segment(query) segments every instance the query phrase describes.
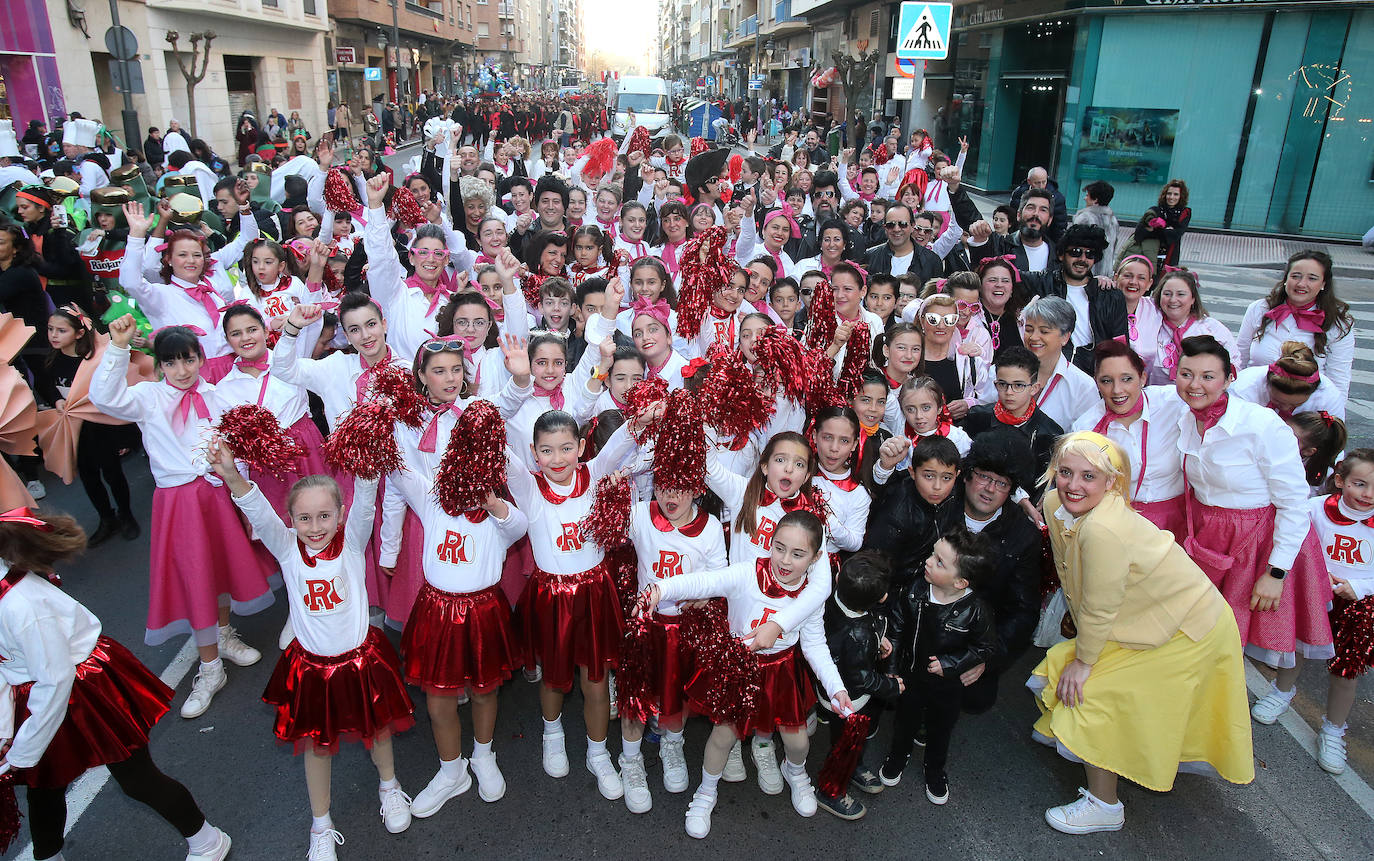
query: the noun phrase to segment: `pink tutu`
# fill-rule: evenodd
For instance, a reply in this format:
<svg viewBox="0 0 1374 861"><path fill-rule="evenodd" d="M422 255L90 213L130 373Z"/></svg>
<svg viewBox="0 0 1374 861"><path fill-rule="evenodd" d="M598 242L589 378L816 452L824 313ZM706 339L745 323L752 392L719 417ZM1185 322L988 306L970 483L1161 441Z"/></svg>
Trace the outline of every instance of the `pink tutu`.
<svg viewBox="0 0 1374 861"><path fill-rule="evenodd" d="M1170 499L1148 502L1131 502L1132 508L1160 529L1171 533L1180 545L1187 537L1187 518L1184 495L1180 495Z"/></svg>
<svg viewBox="0 0 1374 861"><path fill-rule="evenodd" d="M393 575L389 577L383 572L378 571L378 577L387 581L385 588L385 598L380 605L385 611L387 624L399 631L403 631L421 588L425 584L422 561L424 548L423 526L417 515L408 506L405 511L400 548ZM379 515L374 531L373 542L380 557L380 533L381 519ZM379 494L384 495L384 490L379 488Z"/></svg>
<svg viewBox="0 0 1374 861"><path fill-rule="evenodd" d="M281 583L278 564L261 544L252 540L226 488L214 487L202 477L175 487L159 487L154 490L151 520L149 607L145 643L156 646L177 635L208 631L211 644L217 625L220 596L229 596L231 611L241 616L258 612L273 604L273 589Z"/></svg>
<svg viewBox="0 0 1374 861"><path fill-rule="evenodd" d="M295 469L278 474L250 470L250 477L259 487L272 506L283 518L287 517L286 499L290 489L298 479L311 475L324 475L335 476L335 472L327 466L323 454L323 438L308 413L286 429L286 435L300 444L307 454L297 460Z"/></svg>
<svg viewBox="0 0 1374 861"><path fill-rule="evenodd" d="M1329 658L1335 652L1327 610L1332 598L1330 582L1316 533L1310 527L1286 580L1279 606L1275 611L1253 612L1249 609L1252 590L1259 577L1267 574L1273 545L1276 508L1272 506L1258 509L1236 510L1191 503L1192 520L1184 546L1189 555L1201 567L1232 607L1246 652L1253 657L1282 666L1293 666L1295 653L1307 658Z"/></svg>

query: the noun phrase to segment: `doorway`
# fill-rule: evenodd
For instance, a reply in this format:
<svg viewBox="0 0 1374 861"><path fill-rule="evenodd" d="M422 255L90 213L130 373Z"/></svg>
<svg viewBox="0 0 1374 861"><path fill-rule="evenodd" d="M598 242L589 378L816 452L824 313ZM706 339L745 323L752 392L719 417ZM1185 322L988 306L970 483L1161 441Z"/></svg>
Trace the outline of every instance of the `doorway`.
<svg viewBox="0 0 1374 861"><path fill-rule="evenodd" d="M255 78L255 66L256 58L247 56L225 55L223 59L230 117L230 122L235 130L244 110L251 113L262 124L266 118L259 111L256 97Z"/></svg>
<svg viewBox="0 0 1374 861"><path fill-rule="evenodd" d="M1051 177L1055 176L1059 151L1058 134L1064 106L1064 82L1062 78L1044 77L1013 81L1018 93L1020 105L1016 143L1011 181L1013 185L1018 184L1032 167L1044 167Z"/></svg>

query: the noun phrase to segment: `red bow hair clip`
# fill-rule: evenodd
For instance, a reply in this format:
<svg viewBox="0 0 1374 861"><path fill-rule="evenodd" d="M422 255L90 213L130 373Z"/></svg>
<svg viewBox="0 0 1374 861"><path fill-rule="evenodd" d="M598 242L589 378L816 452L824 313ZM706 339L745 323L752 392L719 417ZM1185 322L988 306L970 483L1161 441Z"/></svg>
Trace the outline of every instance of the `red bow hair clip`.
<svg viewBox="0 0 1374 861"><path fill-rule="evenodd" d="M16 523L31 526L45 532L53 531L52 525L34 515L28 507L22 506L0 514L0 523Z"/></svg>
<svg viewBox="0 0 1374 861"><path fill-rule="evenodd" d="M708 367L710 363L703 356L694 358L682 369L681 374L684 380L695 378L696 375Z"/></svg>

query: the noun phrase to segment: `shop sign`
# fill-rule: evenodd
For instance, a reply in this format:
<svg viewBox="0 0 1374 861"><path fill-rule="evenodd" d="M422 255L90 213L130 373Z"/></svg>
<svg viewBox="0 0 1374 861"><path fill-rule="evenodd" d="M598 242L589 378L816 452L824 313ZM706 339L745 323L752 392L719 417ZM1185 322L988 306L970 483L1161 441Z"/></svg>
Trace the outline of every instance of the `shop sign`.
<svg viewBox="0 0 1374 861"><path fill-rule="evenodd" d="M355 47L337 46L335 49L335 55L336 63L342 65L351 65L357 62Z"/></svg>

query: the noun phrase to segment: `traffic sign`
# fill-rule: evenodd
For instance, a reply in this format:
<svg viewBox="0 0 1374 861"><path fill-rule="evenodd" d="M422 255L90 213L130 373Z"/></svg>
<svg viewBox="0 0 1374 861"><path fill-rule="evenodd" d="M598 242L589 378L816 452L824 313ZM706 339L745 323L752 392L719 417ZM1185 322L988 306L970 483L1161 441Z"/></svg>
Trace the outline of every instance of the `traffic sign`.
<svg viewBox="0 0 1374 861"><path fill-rule="evenodd" d="M945 59L948 55L952 9L952 3L903 2L901 6L898 29L899 42L896 50L897 59Z"/></svg>
<svg viewBox="0 0 1374 861"><path fill-rule="evenodd" d="M380 67L365 67L364 72L364 79L368 81L378 81L382 80L382 71Z"/></svg>
<svg viewBox="0 0 1374 861"><path fill-rule="evenodd" d="M706 76L705 81L706 87L710 88L714 88L716 85L716 80L714 76Z"/></svg>
<svg viewBox="0 0 1374 861"><path fill-rule="evenodd" d="M109 53L117 60L125 61L136 59L138 52L138 44L135 36L129 28L121 26L108 28L104 37L105 44Z"/></svg>

